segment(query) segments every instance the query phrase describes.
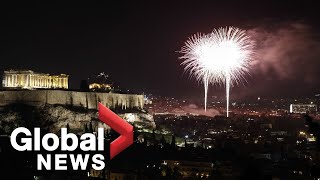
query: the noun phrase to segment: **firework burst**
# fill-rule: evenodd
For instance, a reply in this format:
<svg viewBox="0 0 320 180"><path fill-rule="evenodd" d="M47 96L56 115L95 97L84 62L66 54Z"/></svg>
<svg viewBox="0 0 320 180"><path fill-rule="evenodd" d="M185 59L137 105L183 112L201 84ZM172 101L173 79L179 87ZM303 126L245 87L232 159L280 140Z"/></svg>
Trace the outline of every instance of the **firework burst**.
<svg viewBox="0 0 320 180"><path fill-rule="evenodd" d="M250 61L252 60L254 52L254 42L246 35L245 31L234 27L229 27L225 28L214 29L211 34L204 34L198 33L190 37L180 51L184 55L178 58L183 60L182 64L186 72L189 72L190 76L196 78L196 80L204 84L205 94L205 111L207 106L207 98L208 88L210 84L225 84L226 88L227 114L227 118L229 115L229 95L230 87L235 84L238 84L244 80L246 75L249 71Z"/></svg>

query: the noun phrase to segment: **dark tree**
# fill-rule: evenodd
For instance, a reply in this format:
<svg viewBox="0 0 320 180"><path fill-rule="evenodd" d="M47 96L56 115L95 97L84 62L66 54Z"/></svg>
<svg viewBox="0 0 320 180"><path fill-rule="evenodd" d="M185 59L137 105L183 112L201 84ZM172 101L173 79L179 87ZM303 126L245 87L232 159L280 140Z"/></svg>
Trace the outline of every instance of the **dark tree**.
<svg viewBox="0 0 320 180"><path fill-rule="evenodd" d="M106 138L109 138L110 135L109 130L110 129L107 129L105 135Z"/></svg>
<svg viewBox="0 0 320 180"><path fill-rule="evenodd" d="M155 130L153 128L152 137L152 144L155 145L156 145L156 141Z"/></svg>
<svg viewBox="0 0 320 180"><path fill-rule="evenodd" d="M87 133L89 132L89 130L86 123L84 125L84 132Z"/></svg>
<svg viewBox="0 0 320 180"><path fill-rule="evenodd" d="M90 122L89 128L89 132L92 133L94 132L92 124L92 122Z"/></svg>
<svg viewBox="0 0 320 180"><path fill-rule="evenodd" d="M187 147L187 139L185 137L185 147Z"/></svg>
<svg viewBox="0 0 320 180"><path fill-rule="evenodd" d="M176 142L175 137L173 134L172 137L171 146L174 147L176 146Z"/></svg>
<svg viewBox="0 0 320 180"><path fill-rule="evenodd" d="M163 134L160 140L160 142L163 146L167 143L166 142Z"/></svg>

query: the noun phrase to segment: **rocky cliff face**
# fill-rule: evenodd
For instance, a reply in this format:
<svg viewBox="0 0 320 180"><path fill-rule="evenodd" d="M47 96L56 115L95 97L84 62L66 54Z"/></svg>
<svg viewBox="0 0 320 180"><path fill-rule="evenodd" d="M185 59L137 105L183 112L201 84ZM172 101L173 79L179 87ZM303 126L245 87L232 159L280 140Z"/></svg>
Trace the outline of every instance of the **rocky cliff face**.
<svg viewBox="0 0 320 180"><path fill-rule="evenodd" d="M89 129L90 122L94 131L99 127L109 128L108 126L98 120L98 114L97 110L89 110L84 108L78 107L65 106L57 105L53 105L33 106L22 104L12 104L1 108L0 113L0 134L10 134L15 128L20 127L26 127L30 129L34 127L41 127L42 130L48 132L59 133L59 130L63 127L67 127L68 124L71 132L78 133L83 133L86 125ZM153 119L152 115L146 113L142 111L138 112L123 112L117 114L121 117L126 120L132 124L138 124L144 128L151 129L155 127L155 123Z"/></svg>
<svg viewBox="0 0 320 180"><path fill-rule="evenodd" d="M79 107L97 110L99 102L110 108L132 109L133 108L144 109L144 95L128 94L107 93L89 92L68 91L62 90L6 90L4 91L0 91L0 106L6 106L15 103L23 103L29 105L35 106L52 105L57 105Z"/></svg>

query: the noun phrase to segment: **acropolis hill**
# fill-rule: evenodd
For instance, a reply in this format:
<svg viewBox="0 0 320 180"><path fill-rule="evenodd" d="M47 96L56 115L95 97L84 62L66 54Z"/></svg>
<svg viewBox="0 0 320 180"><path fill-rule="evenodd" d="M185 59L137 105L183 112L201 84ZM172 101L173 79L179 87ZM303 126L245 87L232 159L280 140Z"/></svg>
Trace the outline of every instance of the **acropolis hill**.
<svg viewBox="0 0 320 180"><path fill-rule="evenodd" d="M52 75L44 73L37 73L30 70L24 71L19 71L12 70L8 71L4 71L2 85L3 89L0 92L0 133L9 134L15 127L25 126L40 127L49 132L57 133L63 127L69 126L74 132L82 132L84 127L91 123L94 129L101 127L109 128L98 120L97 112L98 104L101 103L111 109L121 117L131 123L133 123L141 128L154 128L155 124L153 116L144 110L144 96L135 94L123 94L95 91L97 89L88 89L84 91L74 91L68 89L68 75L64 74L56 75Z"/></svg>
<svg viewBox="0 0 320 180"><path fill-rule="evenodd" d="M69 91L67 90L2 90L0 93L0 133L9 134L16 127L24 126L40 127L48 132L58 133L61 128L69 126L74 132L83 132L84 126L88 126L89 122L95 130L99 127L110 128L98 120L97 107L98 103L100 102L116 112L120 117L129 122L134 124L140 128L147 129L151 129L155 127L155 123L152 115L147 112L143 109L144 105L144 99L143 95L106 93Z"/></svg>
<svg viewBox="0 0 320 180"><path fill-rule="evenodd" d="M38 106L49 104L50 105L69 105L77 107L83 107L87 109L97 109L98 101L110 108L130 109L133 108L143 109L144 101L144 97L141 95L128 94L104 93L88 92L68 91L68 81L69 75L63 74L55 75L51 75L47 73L38 73L31 70L7 70L9 71L4 71L2 79L2 87L7 91L0 91L0 106L3 106L14 103L21 103Z"/></svg>
<svg viewBox="0 0 320 180"><path fill-rule="evenodd" d="M136 108L139 109L143 109L144 105L144 99L143 95L127 94L104 93L94 92L84 92L61 90L2 90L0 93L0 106L4 106L15 103L21 103L36 106L47 105L45 104L54 105L68 105L78 107L82 107L88 109L97 109L98 102L100 102L108 107L112 109L116 108L127 109L132 109Z"/></svg>

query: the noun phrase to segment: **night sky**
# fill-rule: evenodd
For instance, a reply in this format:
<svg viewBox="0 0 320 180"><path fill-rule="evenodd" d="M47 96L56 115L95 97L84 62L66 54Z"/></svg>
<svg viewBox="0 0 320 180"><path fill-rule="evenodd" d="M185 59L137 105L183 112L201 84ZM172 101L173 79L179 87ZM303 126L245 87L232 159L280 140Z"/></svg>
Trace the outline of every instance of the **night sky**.
<svg viewBox="0 0 320 180"><path fill-rule="evenodd" d="M1 63L0 70L17 69L30 69L35 71L54 74L61 73L66 73L70 75L69 85L73 89L79 88L80 81L103 71L122 87L133 91L151 93L160 95L198 98L202 98L203 90L202 85L189 78L183 71L178 52L190 35L198 32L209 33L215 28L230 26L236 26L248 31L257 44L257 53L259 57L254 61L250 75L245 83L230 90L233 98L244 98L260 96L270 97L295 96L309 96L320 92L320 27L319 23L320 11L315 1L300 1L296 3L289 1L256 1L252 2L234 1L173 1L149 1L129 2L112 0L97 4L14 4L1 6L0 55ZM224 92L224 87L212 87L209 91L210 95L222 96Z"/></svg>

